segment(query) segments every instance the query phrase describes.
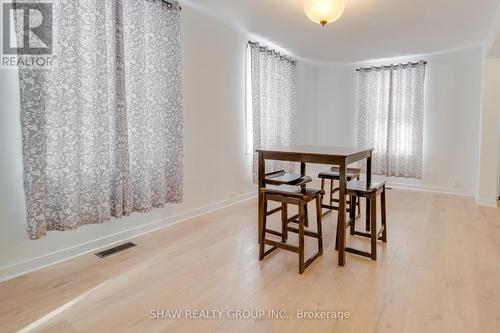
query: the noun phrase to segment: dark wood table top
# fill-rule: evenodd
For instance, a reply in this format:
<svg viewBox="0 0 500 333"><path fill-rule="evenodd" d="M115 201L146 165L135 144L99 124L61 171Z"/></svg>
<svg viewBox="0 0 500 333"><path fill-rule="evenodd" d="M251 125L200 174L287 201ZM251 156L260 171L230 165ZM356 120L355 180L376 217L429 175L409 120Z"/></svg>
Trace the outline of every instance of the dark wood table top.
<svg viewBox="0 0 500 333"><path fill-rule="evenodd" d="M288 153L307 154L330 156L332 155L345 157L353 155L364 152L368 152L373 150L373 148L351 147L327 146L305 145L296 145L292 146L284 147L280 147L260 148L255 151L262 152Z"/></svg>
<svg viewBox="0 0 500 333"><path fill-rule="evenodd" d="M305 162L321 162L330 163L329 159L333 157L336 159L347 159L351 162L355 162L369 155L374 149L372 148L350 147L327 146L305 145L293 145L295 146L262 148L256 149L257 152L264 153L265 156L279 159L285 160L294 156L293 160L306 159Z"/></svg>

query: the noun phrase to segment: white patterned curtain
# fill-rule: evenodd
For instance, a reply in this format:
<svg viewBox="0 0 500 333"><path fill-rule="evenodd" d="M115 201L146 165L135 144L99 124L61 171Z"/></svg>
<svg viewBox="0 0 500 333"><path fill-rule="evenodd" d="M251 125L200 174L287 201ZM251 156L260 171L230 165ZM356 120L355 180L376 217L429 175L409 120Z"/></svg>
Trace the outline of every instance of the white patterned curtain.
<svg viewBox="0 0 500 333"><path fill-rule="evenodd" d="M373 173L379 175L420 179L422 175L423 163L423 134L424 100L425 63L421 62L417 64L397 65L381 68L361 69L359 73L358 134L358 145L375 148L373 159Z"/></svg>
<svg viewBox="0 0 500 333"><path fill-rule="evenodd" d="M64 0L54 2L53 19L58 31L55 50L55 66L49 69L19 68L24 162L24 179L27 209L28 235L31 239L41 238L50 230L71 230L83 225L101 223L136 212L145 212L168 203L177 203L182 201L182 114L180 16L178 2L172 1L168 4L161 1L88 0L84 1Z"/></svg>
<svg viewBox="0 0 500 333"><path fill-rule="evenodd" d="M262 47L257 44L251 44L251 94L253 122L253 145L254 149L270 147L285 147L295 144L296 85L296 75L297 69L296 62L272 50ZM296 171L295 163L276 161L266 161L266 172L284 170L292 173ZM254 181L257 181L258 163L258 155L254 151L253 164Z"/></svg>

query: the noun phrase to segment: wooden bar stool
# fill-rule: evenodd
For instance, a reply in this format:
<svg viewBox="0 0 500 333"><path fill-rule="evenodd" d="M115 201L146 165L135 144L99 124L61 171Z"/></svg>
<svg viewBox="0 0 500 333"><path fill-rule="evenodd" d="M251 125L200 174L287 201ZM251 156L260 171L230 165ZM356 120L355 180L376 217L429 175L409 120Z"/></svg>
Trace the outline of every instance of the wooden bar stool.
<svg viewBox="0 0 500 333"><path fill-rule="evenodd" d="M288 173L283 170L273 172L265 174L265 181L266 185L287 185L304 186L308 183L313 181L309 176L303 176L296 174ZM278 207L273 209L266 213L268 216L276 213L282 211L282 207ZM287 219L291 222L298 223L299 213ZM306 218L305 225L307 228L309 224L308 219L307 208L307 204L306 207L305 212Z"/></svg>
<svg viewBox="0 0 500 333"><path fill-rule="evenodd" d="M332 166L330 170L323 172L319 173L318 178L322 179L321 180L321 189L325 191L325 180L330 180L330 185L329 200L327 205L322 202L322 207L328 210L322 215L325 216L333 210L338 210L339 199L333 197L335 193L339 192L339 188L334 186L334 181L339 181L340 177L340 170L338 166ZM346 180L349 181L356 179L359 180L360 178L361 169L357 168L347 168ZM357 206L358 210L358 217L361 213L360 210L360 206L358 202ZM351 202L352 201L348 200L349 210L351 209Z"/></svg>
<svg viewBox="0 0 500 333"><path fill-rule="evenodd" d="M307 267L316 259L323 254L321 215L321 196L325 193L321 190L310 189L303 186L280 185L267 187L260 190L263 197L261 205L262 218L259 222L260 237L259 260L263 260L268 255L273 252L278 248L294 252L299 254L299 274L302 274ZM272 201L281 203L281 216L282 228L281 232L275 231L267 228L267 209L268 201ZM305 229L306 215L306 207L309 202L316 199L317 221L317 232L313 232ZM306 261L304 261L304 236L316 238L318 243L318 252ZM287 217L287 204L297 205L299 210L298 219L298 228L288 226L290 221ZM298 234L299 240L298 246L291 245L286 243L288 239L288 232L293 232ZM281 237L281 242L276 241L266 238L266 234L272 234ZM272 247L266 251L264 246L269 245Z"/></svg>
<svg viewBox="0 0 500 333"><path fill-rule="evenodd" d="M350 228L350 234L354 236L359 236L371 239L371 251L367 252L347 247L346 247L344 251L370 258L373 260L377 260L377 241L381 241L387 244L387 227L386 222L387 218L386 213L386 181L374 182L368 188L365 181L354 180L347 183L346 195L350 197L351 202L355 203L364 197L370 205L369 213L366 217L367 222L370 226L370 232L368 233L356 231L355 228L356 219L354 210L349 211L349 219L346 224L346 228ZM381 206L381 229L377 232L377 198L380 194ZM336 250L338 250L338 244L339 230L337 224Z"/></svg>

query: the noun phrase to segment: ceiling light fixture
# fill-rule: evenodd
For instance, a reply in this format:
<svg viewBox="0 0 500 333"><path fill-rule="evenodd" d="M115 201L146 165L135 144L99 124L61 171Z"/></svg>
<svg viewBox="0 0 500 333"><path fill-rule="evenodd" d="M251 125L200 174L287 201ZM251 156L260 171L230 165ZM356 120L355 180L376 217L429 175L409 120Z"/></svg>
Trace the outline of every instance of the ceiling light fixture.
<svg viewBox="0 0 500 333"><path fill-rule="evenodd" d="M340 18L344 11L345 6L342 0L309 0L304 6L304 10L306 14L311 20L324 26L329 23L333 22Z"/></svg>

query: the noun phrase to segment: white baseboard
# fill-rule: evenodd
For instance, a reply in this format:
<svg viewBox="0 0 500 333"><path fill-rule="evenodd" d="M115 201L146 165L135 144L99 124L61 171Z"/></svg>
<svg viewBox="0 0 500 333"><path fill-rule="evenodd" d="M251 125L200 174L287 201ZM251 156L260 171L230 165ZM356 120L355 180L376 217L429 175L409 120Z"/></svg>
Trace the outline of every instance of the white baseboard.
<svg viewBox="0 0 500 333"><path fill-rule="evenodd" d="M147 224L132 228L104 237L64 249L60 250L38 257L0 268L0 282L4 281L35 271L61 262L117 244L166 227L172 225L179 223L231 206L256 198L257 192L250 193L212 204L184 213L151 222Z"/></svg>
<svg viewBox="0 0 500 333"><path fill-rule="evenodd" d="M498 208L498 202L495 200L488 200L476 198L476 204L480 206L489 207Z"/></svg>
<svg viewBox="0 0 500 333"><path fill-rule="evenodd" d="M417 184L401 183L402 182L393 181L389 178L385 178L387 179L387 186L391 188L397 189L417 191L435 193L454 195L459 196L470 197L474 197L474 193L455 188L438 187L421 185ZM314 179L319 182L320 181L319 177ZM375 175L374 180L378 179Z"/></svg>
<svg viewBox="0 0 500 333"><path fill-rule="evenodd" d="M391 182L389 179L387 186L392 188L399 189L412 190L426 192L445 194L460 196L469 197L474 197L474 193L455 188L437 187L421 185L395 182Z"/></svg>

